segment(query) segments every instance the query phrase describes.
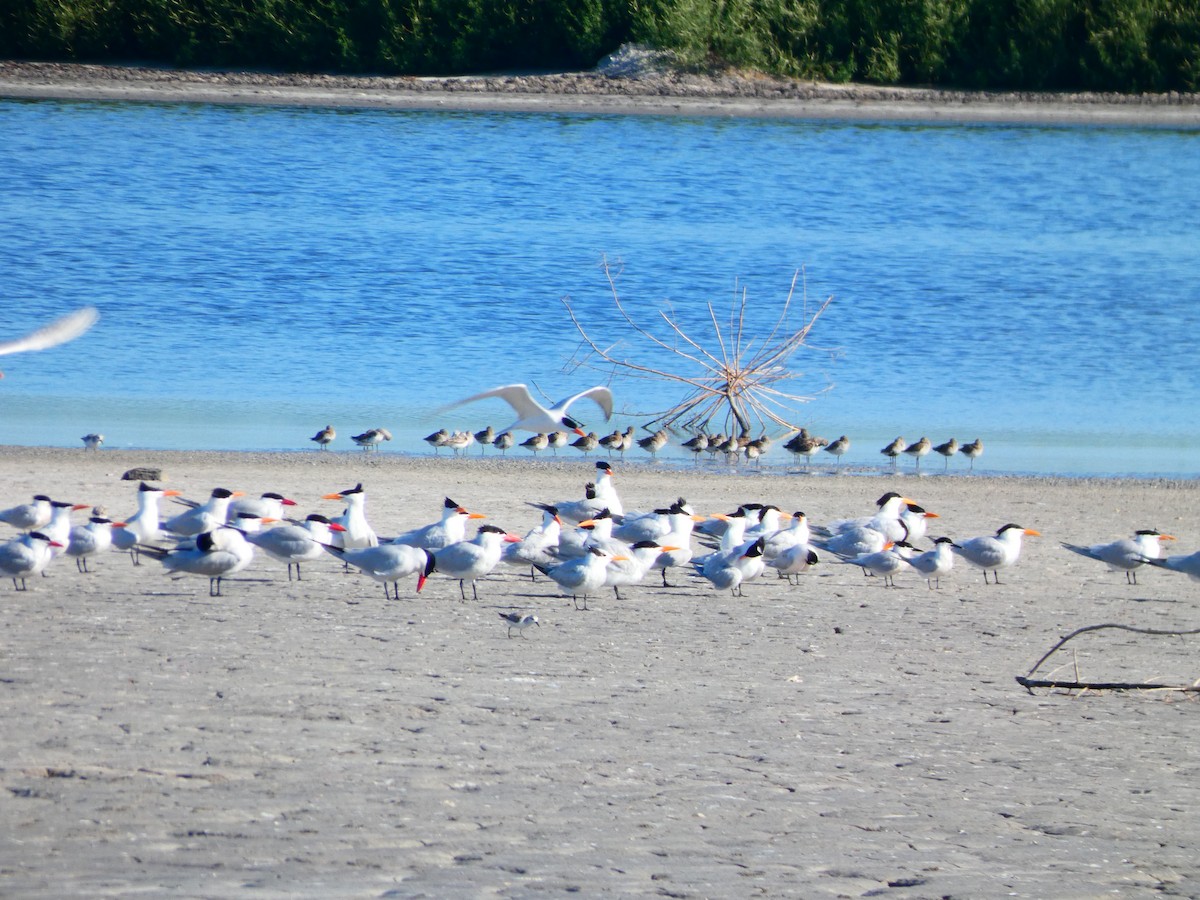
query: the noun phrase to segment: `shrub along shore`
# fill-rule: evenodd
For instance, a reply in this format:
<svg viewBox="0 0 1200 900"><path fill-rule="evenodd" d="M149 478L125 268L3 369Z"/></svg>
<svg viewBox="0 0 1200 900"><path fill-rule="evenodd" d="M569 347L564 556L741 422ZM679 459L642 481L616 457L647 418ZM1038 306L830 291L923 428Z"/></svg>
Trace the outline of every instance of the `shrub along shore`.
<svg viewBox="0 0 1200 900"><path fill-rule="evenodd" d="M593 0L161 0L17 0L0 8L0 58L111 62L132 60L188 68L255 68L299 72L453 75L493 71L589 69L622 44L638 43L662 49L684 70L730 67L808 80L1000 90L1152 93L1200 91L1200 4L1159 0L961 0L653 0L636 3Z"/></svg>

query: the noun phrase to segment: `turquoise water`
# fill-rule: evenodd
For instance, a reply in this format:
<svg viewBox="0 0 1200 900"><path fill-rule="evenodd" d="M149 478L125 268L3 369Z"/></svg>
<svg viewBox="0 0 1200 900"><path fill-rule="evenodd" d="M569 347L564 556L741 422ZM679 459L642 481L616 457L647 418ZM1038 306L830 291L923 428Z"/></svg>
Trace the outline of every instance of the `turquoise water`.
<svg viewBox="0 0 1200 900"><path fill-rule="evenodd" d="M440 426L475 429L511 420L498 400L439 417L439 406L496 384L526 380L555 398L611 376L572 368L580 343L561 301L566 295L603 344L649 361L615 316L601 260L615 261L621 300L644 322L667 303L689 334L714 346L708 302L723 321L743 291L748 300L747 334L768 333L800 268L809 306L835 298L791 366L805 376L794 385L817 399L794 410L792 420L830 438L846 432L855 441L845 465L879 466L879 448L896 436L986 441L979 468L1000 472L1195 476L1200 443L1195 335L1200 332L1200 134L1168 130L919 125L566 115L484 114L0 101L0 329L12 334L87 302L101 309L101 322L81 340L53 351L0 359L0 443L78 446L80 434L100 430L111 447L305 450L310 434L330 422L345 436L378 425L394 432L386 452L426 452L420 437ZM613 379L622 424L679 399L680 390ZM602 432L597 410L582 405L575 413ZM789 325L804 323L798 289Z"/></svg>

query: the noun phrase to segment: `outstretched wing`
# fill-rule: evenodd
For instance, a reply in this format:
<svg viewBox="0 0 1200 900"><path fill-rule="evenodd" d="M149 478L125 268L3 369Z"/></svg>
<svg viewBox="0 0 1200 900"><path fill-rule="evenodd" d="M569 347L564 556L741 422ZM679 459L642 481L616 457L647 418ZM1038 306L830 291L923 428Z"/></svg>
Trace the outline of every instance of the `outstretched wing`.
<svg viewBox="0 0 1200 900"><path fill-rule="evenodd" d="M508 403L516 412L520 419L543 411L541 407L535 402L525 384L513 384L494 388L442 407L437 411L440 413L479 400L497 397Z"/></svg>
<svg viewBox="0 0 1200 900"><path fill-rule="evenodd" d="M77 338L90 328L98 318L98 311L93 307L83 307L46 325L22 337L0 343L0 356L23 352L40 351Z"/></svg>
<svg viewBox="0 0 1200 900"><path fill-rule="evenodd" d="M1063 542L1060 544L1066 549L1080 555L1094 560L1103 561L1090 547L1085 547Z"/></svg>
<svg viewBox="0 0 1200 900"><path fill-rule="evenodd" d="M611 390L605 386L595 386L558 402L554 408L565 412L572 404L581 399L586 398L593 400L605 414L605 421L610 420L613 413L613 396Z"/></svg>

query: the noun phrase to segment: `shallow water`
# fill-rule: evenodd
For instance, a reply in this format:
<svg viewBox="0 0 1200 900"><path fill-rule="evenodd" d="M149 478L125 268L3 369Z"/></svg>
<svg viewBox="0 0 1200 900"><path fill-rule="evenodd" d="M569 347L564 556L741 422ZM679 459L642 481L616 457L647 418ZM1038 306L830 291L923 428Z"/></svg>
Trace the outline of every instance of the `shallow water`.
<svg viewBox="0 0 1200 900"><path fill-rule="evenodd" d="M759 340L771 330L797 270L805 271L788 323L797 328L821 299L835 298L793 363L799 392L817 395L788 418L828 437L851 435L850 467L879 467L879 448L896 436L986 441L980 468L1000 472L1193 476L1200 439L1193 339L1200 325L1197 133L1103 128L913 125L570 115L484 114L0 101L0 279L7 334L88 302L100 307L102 320L85 338L52 352L5 358L0 393L0 443L75 446L86 431L103 431L110 447L306 449L310 434L332 422L343 436L378 425L394 432L388 452L425 452L420 436L441 426L475 429L511 421L498 400L439 416L437 407L495 384L526 380L556 398L611 375L573 368L580 342L560 300L566 295L603 345L654 364L615 317L601 260L616 262L620 296L643 322L668 303L687 333L717 352L707 303L724 323L743 290L748 298L747 334ZM680 399L679 389L614 379L623 424ZM595 407L575 410L591 429L605 430Z"/></svg>

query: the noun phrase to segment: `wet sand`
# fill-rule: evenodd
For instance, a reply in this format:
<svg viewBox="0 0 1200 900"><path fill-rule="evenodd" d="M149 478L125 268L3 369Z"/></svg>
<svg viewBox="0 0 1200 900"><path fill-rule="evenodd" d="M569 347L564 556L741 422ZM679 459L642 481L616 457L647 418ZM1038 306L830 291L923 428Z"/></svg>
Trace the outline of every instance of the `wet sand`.
<svg viewBox="0 0 1200 900"><path fill-rule="evenodd" d="M820 83L753 75L726 74L708 75L653 71L618 78L598 72L431 78L281 74L228 71L190 71L142 67L0 61L0 97L19 99L55 99L171 103L190 102L249 105L527 112L564 112L883 121L1013 123L1053 125L1102 125L1181 128L1200 128L1200 94L1134 95L1076 93L988 92Z"/></svg>
<svg viewBox="0 0 1200 900"><path fill-rule="evenodd" d="M7 897L167 895L197 897L763 896L1002 897L1195 896L1200 885L1195 699L1176 692L1027 692L1014 682L1064 633L1102 621L1173 630L1196 627L1197 584L1168 571L1142 571L1138 587L1058 545L1111 540L1148 526L1179 535L1172 553L1198 547L1197 482L1094 481L946 476L788 476L663 470L617 463L619 489L628 508L647 508L684 496L706 514L754 499L805 512L816 523L869 512L880 493L895 487L941 515L930 531L967 539L1011 521L1042 532L996 586L961 565L932 592L916 574L898 575L896 588L828 559L794 586L764 577L737 599L678 573L669 589L650 582L579 612L548 583L511 568L480 583L478 601L460 602L458 583L436 574L418 597L409 583L389 602L378 584L328 559L307 565L299 583L262 555L211 599L206 578L169 578L158 563L112 552L85 575L61 558L23 594L0 582L0 893ZM32 449L0 447L0 507L22 503L38 492L131 515L137 484L119 479L131 466L161 466L167 485L202 500L214 486L292 496L298 513L341 511L320 495L364 483L369 520L384 535L434 520L445 494L520 534L540 516L526 501L580 497L592 463L432 459L356 453L228 454ZM1101 632L1074 641L1042 671L1091 680L1188 683L1196 679L1196 640ZM497 612L534 610L542 626L510 640Z"/></svg>

